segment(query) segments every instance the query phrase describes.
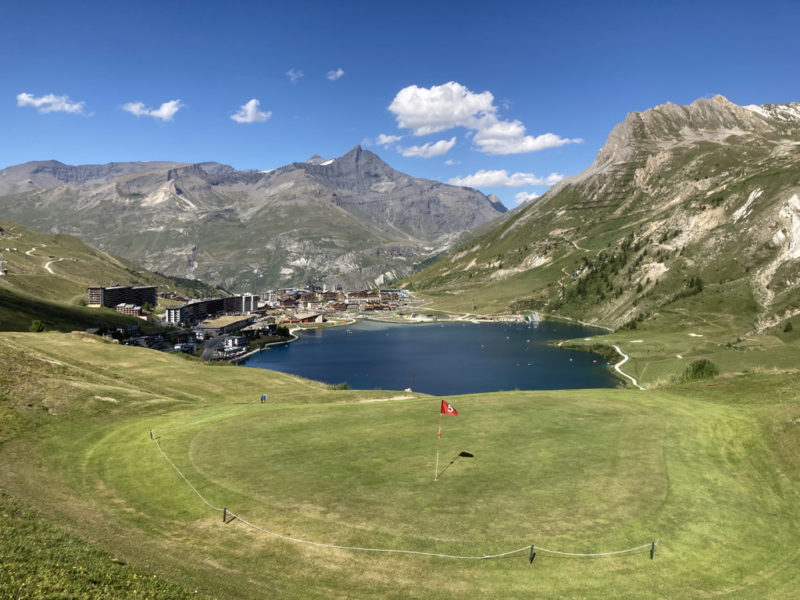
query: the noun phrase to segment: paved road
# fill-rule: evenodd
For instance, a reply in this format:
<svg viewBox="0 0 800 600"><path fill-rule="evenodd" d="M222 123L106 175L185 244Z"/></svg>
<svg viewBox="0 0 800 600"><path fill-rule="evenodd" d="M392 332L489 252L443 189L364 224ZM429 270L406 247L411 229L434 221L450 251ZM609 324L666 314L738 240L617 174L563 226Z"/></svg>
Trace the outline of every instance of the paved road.
<svg viewBox="0 0 800 600"><path fill-rule="evenodd" d="M214 360L216 351L224 346L224 336L221 336L204 341L204 349L202 355L202 359L206 361Z"/></svg>

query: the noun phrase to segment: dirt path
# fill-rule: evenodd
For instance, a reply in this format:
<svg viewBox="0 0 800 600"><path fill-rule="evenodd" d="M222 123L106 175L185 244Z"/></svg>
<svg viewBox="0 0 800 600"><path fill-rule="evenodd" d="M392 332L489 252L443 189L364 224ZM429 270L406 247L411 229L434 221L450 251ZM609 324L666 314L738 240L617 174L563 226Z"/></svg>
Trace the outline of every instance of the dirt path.
<svg viewBox="0 0 800 600"><path fill-rule="evenodd" d="M615 344L610 345L622 356L622 360L614 365L614 368L619 374L628 379L632 382L634 386L641 390L646 390L638 383L637 379L621 370L621 366L627 362L631 358L623 352L619 346Z"/></svg>
<svg viewBox="0 0 800 600"><path fill-rule="evenodd" d="M50 265L55 262L58 262L63 261L63 258L59 258L57 259L51 260L47 262L44 266L44 269L50 273L51 274L55 275L54 271L51 269Z"/></svg>

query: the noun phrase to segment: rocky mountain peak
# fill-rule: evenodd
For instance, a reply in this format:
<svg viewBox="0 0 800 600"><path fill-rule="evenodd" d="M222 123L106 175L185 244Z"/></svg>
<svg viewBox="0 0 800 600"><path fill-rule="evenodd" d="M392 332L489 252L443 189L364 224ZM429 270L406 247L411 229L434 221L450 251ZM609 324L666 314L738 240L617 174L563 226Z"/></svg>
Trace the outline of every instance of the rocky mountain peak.
<svg viewBox="0 0 800 600"><path fill-rule="evenodd" d="M631 159L637 149L653 152L677 145L702 141L723 142L731 136L743 135L756 136L769 136L782 135L786 120L796 118L800 125L800 104L784 105L771 105L743 107L733 103L720 94L709 98L700 98L688 105L682 106L669 102L641 112L630 112L623 121L615 126L597 156L596 165L620 163Z"/></svg>
<svg viewBox="0 0 800 600"><path fill-rule="evenodd" d="M489 194L487 197L489 201L493 204L496 209L503 213L507 211L507 209L500 199L494 194Z"/></svg>
<svg viewBox="0 0 800 600"><path fill-rule="evenodd" d="M303 169L314 178L328 187L363 192L370 190L382 181L393 180L410 179L409 176L396 171L375 154L357 145L341 157L315 164L309 162L295 165Z"/></svg>
<svg viewBox="0 0 800 600"><path fill-rule="evenodd" d="M358 168L368 168L376 166L383 167L388 167L388 165L377 155L367 150L364 150L360 145L356 145L354 148L337 160L346 163L352 163Z"/></svg>
<svg viewBox="0 0 800 600"><path fill-rule="evenodd" d="M230 174L236 171L232 166L216 162L203 162L201 163L197 163L197 166L201 168L204 172L213 175L217 175Z"/></svg>

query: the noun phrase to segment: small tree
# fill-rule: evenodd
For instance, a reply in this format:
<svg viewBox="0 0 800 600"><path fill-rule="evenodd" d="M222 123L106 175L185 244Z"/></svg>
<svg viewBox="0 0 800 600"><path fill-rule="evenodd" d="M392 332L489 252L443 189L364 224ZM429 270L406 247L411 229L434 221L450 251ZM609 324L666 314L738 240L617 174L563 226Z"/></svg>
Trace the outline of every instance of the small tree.
<svg viewBox="0 0 800 600"><path fill-rule="evenodd" d="M718 374L718 370L714 363L708 359L703 358L693 361L685 370L682 377L682 381L696 381L713 378Z"/></svg>
<svg viewBox="0 0 800 600"><path fill-rule="evenodd" d="M342 382L342 383L328 385L328 389L331 390L349 390L351 389L350 385L346 382Z"/></svg>
<svg viewBox="0 0 800 600"><path fill-rule="evenodd" d="M36 319L32 321L29 327L29 331L32 332L40 332L44 331L45 327L41 320Z"/></svg>
<svg viewBox="0 0 800 600"><path fill-rule="evenodd" d="M793 330L793 326L791 321L787 321L786 325L784 327L783 331L786 333L788 333L792 331Z"/></svg>

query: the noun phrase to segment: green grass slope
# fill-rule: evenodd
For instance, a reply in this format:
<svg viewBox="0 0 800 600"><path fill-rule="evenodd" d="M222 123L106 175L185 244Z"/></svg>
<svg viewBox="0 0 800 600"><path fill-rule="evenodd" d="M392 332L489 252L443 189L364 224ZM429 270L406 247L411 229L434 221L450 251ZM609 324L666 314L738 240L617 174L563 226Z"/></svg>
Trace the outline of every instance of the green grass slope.
<svg viewBox="0 0 800 600"><path fill-rule="evenodd" d="M45 300L9 289L0 286L0 331L27 331L34 320L40 321L45 330L66 332L91 328L112 329L128 325L138 325L145 331L158 329L157 327L134 317L122 315L110 309L97 309Z"/></svg>
<svg viewBox="0 0 800 600"><path fill-rule="evenodd" d="M686 309L664 311L633 329L621 329L612 333L591 338L565 341L563 345L570 348L594 350L611 357L611 362L619 362L619 354L610 347L615 344L630 358L621 368L646 388L669 386L680 380L693 361L704 359L711 360L723 377L766 372L776 374L793 369L800 363L800 319L795 317L759 334L752 333L736 316L705 311L698 305Z"/></svg>
<svg viewBox="0 0 800 600"><path fill-rule="evenodd" d="M78 334L2 334L0 348L0 485L12 502L37 511L46 522L18 528L21 538L35 538L56 524L71 541L75 535L96 549L85 561L92 570L114 557L161 583L215 597L234 598L679 597L794 598L800 583L800 372L760 373L645 391L607 390L501 393L450 398L460 416L445 417L439 481L433 481L439 399L382 391L332 391L316 383L277 373L229 366L217 368L172 356L109 344ZM300 544L280 536L338 545L474 556L521 550L504 558L481 560L356 551ZM572 558L545 552L597 553L634 547L659 539L654 561L646 551L598 558ZM24 588L7 578L0 581L13 597ZM94 597L84 581L72 593L74 597ZM540 547L532 567L528 565L527 545ZM213 507L230 509L227 524ZM463 449L475 455L450 461ZM31 556L32 570L47 560ZM269 393L269 403L257 402L262 393ZM151 594L174 597L156 588Z"/></svg>
<svg viewBox="0 0 800 600"><path fill-rule="evenodd" d="M206 297L218 294L219 290L199 281L170 277L148 271L127 260L106 253L71 235L59 234L45 234L18 224L0 220L0 251L3 255L7 275L0 277L0 286L36 296L43 299L69 303L79 303L86 299L86 288L91 286L128 285L155 285L165 291L173 291L189 297Z"/></svg>
<svg viewBox="0 0 800 600"><path fill-rule="evenodd" d="M0 220L0 251L7 274L0 276L0 331L26 331L32 320L42 320L46 328L63 331L93 327L114 327L125 324L142 324L141 320L119 315L110 310L86 309L86 288L91 286L128 285L154 285L165 291L173 291L188 297L205 297L219 295L219 290L201 282L170 277L144 270L129 261L112 256L89 245L74 236L59 234L44 234L15 223Z"/></svg>
<svg viewBox="0 0 800 600"><path fill-rule="evenodd" d="M125 597L181 599L202 597L167 582L153 575L130 567L122 560L100 551L83 540L69 534L0 491L0 545L3 549L0 573L0 595L17 600L36 600L72 598L120 598Z"/></svg>

